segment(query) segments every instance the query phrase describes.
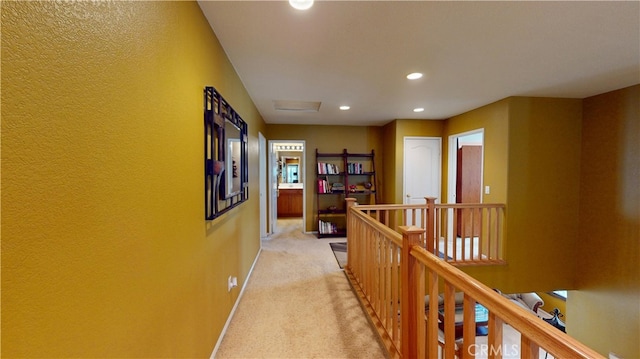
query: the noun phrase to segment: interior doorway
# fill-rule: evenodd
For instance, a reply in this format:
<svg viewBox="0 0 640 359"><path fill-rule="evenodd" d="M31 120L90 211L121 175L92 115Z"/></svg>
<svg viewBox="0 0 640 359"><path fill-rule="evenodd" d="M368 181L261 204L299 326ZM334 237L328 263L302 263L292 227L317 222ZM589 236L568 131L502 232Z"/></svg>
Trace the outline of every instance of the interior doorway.
<svg viewBox="0 0 640 359"><path fill-rule="evenodd" d="M305 140L269 140L269 167L268 171L269 175L270 229L270 233L275 233L277 229L278 220L283 218L290 219L299 218L305 223L306 194L305 181Z"/></svg>
<svg viewBox="0 0 640 359"><path fill-rule="evenodd" d="M404 137L403 152L404 152L403 167L403 204L425 204L425 197L436 197L436 203L440 203L441 191L441 138L437 137ZM412 223L412 219L408 218L407 225L421 226L421 218L417 217L416 223Z"/></svg>
<svg viewBox="0 0 640 359"><path fill-rule="evenodd" d="M448 203L483 203L482 191L483 185L484 151L484 128L449 136L448 181ZM458 237L476 237L480 233L463 233L460 231L470 231L473 227L475 231L479 231L481 227L479 222L474 225L468 221L480 221L479 215L473 218L468 216L457 218L457 227L455 230ZM453 232L453 216L449 216L449 230ZM450 237L453 233L449 233Z"/></svg>

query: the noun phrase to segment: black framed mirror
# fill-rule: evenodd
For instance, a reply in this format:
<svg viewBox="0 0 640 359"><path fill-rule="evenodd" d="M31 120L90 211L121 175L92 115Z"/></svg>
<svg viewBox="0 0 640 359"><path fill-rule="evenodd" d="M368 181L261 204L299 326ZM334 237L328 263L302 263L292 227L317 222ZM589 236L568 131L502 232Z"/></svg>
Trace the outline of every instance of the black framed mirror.
<svg viewBox="0 0 640 359"><path fill-rule="evenodd" d="M213 87L205 87L204 92L205 178L205 216L206 220L212 220L248 199L248 159L247 155L248 147L247 125L242 119Z"/></svg>

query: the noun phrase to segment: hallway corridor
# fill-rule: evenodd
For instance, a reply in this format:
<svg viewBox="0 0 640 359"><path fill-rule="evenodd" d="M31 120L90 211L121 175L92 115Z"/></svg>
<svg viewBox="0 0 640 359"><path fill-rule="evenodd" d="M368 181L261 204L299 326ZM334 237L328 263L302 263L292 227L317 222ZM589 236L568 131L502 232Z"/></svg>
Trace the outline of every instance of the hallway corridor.
<svg viewBox="0 0 640 359"><path fill-rule="evenodd" d="M378 341L377 336L370 326L343 272L339 267L328 243L345 240L341 238L319 239L312 235L303 233L301 219L278 220L276 233L262 241L262 250L237 309L217 352L215 358L384 358L384 351Z"/></svg>

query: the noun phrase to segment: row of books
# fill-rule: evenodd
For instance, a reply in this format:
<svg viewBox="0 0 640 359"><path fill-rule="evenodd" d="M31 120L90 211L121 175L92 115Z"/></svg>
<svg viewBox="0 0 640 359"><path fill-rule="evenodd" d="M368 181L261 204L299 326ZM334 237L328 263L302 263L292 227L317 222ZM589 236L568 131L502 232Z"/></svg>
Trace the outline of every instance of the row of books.
<svg viewBox="0 0 640 359"><path fill-rule="evenodd" d="M340 174L340 170L338 165L329 163L322 162L318 162L318 174ZM363 169L363 163L349 162L347 165L347 172L350 174L361 174L365 173Z"/></svg>
<svg viewBox="0 0 640 359"><path fill-rule="evenodd" d="M364 173L363 171L363 167L362 163L349 162L348 164L347 162L347 170L349 174L360 174Z"/></svg>
<svg viewBox="0 0 640 359"><path fill-rule="evenodd" d="M339 168L337 165L329 163L322 162L318 162L318 174L339 174L340 172Z"/></svg>
<svg viewBox="0 0 640 359"><path fill-rule="evenodd" d="M339 183L333 183L331 186L327 180L323 179L318 179L318 193L327 193L344 192L345 188L343 184Z"/></svg>
<svg viewBox="0 0 640 359"><path fill-rule="evenodd" d="M333 234L338 233L338 230L337 225L331 222L327 222L325 221L319 220L319 225L318 230L319 228L319 233L324 234Z"/></svg>

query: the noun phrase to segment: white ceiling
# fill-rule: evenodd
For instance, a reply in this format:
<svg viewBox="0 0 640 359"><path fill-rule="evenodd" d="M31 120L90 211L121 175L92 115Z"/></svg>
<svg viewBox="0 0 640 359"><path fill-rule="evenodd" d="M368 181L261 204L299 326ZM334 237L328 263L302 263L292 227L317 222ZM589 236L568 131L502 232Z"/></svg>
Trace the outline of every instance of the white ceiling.
<svg viewBox="0 0 640 359"><path fill-rule="evenodd" d="M199 1L200 6L266 123L278 124L381 125L396 119L444 119L510 96L534 96L583 98L640 83L640 2L527 1L496 2L402 1L317 1L311 9L305 12L291 8L286 1ZM273 103L277 100L292 101L318 101L322 103L318 112L275 111ZM409 81L404 76L415 71L426 74L421 80ZM338 107L344 104L352 106L350 111L340 111ZM413 113L415 107L424 107L424 113Z"/></svg>

